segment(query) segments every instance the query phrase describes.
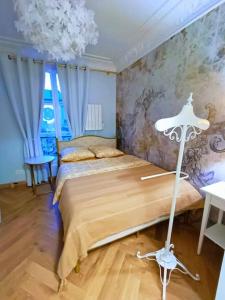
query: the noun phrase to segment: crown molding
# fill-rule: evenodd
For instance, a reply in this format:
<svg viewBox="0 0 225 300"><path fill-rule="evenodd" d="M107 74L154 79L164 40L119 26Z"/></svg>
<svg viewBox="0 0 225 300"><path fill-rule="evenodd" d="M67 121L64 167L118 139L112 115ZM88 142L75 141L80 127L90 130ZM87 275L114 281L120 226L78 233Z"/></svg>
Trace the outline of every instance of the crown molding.
<svg viewBox="0 0 225 300"><path fill-rule="evenodd" d="M4 36L0 36L0 51L3 52L7 52L10 54L14 54L27 57L31 57L37 59L49 60L47 53L40 53L36 50L33 48L31 44L26 42L23 40L5 37ZM94 54L85 53L85 54L78 58L73 61L73 63L77 63L84 64L91 68L102 69L106 71L109 71L116 72L116 68L111 58L106 57L102 56L92 55Z"/></svg>
<svg viewBox="0 0 225 300"><path fill-rule="evenodd" d="M131 65L138 60L153 50L188 26L208 13L217 7L225 2L225 0L185 0L177 1L166 1L164 5L153 14L139 30L137 34L137 38L132 47L126 52L115 58L114 57L114 61L116 66L117 72L120 72ZM163 30L161 24L168 24L171 26L164 26ZM174 22L169 22L170 17Z"/></svg>
<svg viewBox="0 0 225 300"><path fill-rule="evenodd" d="M139 59L153 50L173 36L218 6L225 2L225 0L167 0L161 1L161 5L150 14L148 18L137 30L138 31L132 33L132 41L130 40L129 44L130 46L125 50L121 48L121 52L114 57L107 57L94 55L90 53L87 53L79 58L74 59L71 63L78 63L85 64L92 68L101 69L108 71L119 72L131 65ZM5 51L9 53L27 57L31 57L37 59L49 60L47 53L40 53L35 50L32 45L26 42L22 39L9 38L4 36L0 36L0 51Z"/></svg>

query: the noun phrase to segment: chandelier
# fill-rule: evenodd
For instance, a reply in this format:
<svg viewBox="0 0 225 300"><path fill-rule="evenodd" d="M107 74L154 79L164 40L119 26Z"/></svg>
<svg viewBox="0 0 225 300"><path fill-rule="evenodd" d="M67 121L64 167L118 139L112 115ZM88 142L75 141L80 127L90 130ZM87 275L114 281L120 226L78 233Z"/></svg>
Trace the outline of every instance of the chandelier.
<svg viewBox="0 0 225 300"><path fill-rule="evenodd" d="M88 44L97 45L98 37L97 25L94 20L94 12L86 8L84 0L14 0L14 6L18 18L15 22L16 29L21 32L27 42L31 42L36 49L40 52L47 52L53 59L67 61L74 59L77 55L80 56L84 53Z"/></svg>

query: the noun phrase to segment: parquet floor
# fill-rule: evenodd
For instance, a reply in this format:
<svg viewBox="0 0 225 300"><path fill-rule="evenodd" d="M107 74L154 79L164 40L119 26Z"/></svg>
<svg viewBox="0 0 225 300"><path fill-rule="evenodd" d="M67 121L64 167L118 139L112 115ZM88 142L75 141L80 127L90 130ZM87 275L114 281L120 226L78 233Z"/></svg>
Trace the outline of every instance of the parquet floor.
<svg viewBox="0 0 225 300"><path fill-rule="evenodd" d="M0 205L2 209L4 223L0 225L0 300L19 300L32 299L43 300L48 299L73 300L96 300L129 300L160 299L161 291L161 285L159 279L159 270L154 262L139 261L134 255L139 248L143 252L157 249L162 246L166 235L167 221L142 232L138 236L133 235L90 252L89 257L82 262L79 274L72 272L68 279L67 286L61 294L57 294L58 279L55 273L57 262L62 246L62 226L58 209L51 206L51 193L34 198L30 189L23 187L17 187L13 189L0 189ZM184 275L175 271L171 277L171 281L168 287L168 299L197 300L197 299L210 300L214 299L222 255L221 249L207 239L204 244L202 256L196 256L198 233L196 226L183 224L180 220L176 220L173 239L176 246L175 250L178 257L195 272L200 272L201 282L196 282ZM41 190L49 188L41 185Z"/></svg>

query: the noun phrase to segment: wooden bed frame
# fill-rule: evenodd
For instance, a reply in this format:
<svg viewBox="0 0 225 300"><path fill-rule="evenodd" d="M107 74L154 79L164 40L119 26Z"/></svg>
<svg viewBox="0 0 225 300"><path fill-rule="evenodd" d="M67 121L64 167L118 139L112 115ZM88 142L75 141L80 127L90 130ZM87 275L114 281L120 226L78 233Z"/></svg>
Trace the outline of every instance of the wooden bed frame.
<svg viewBox="0 0 225 300"><path fill-rule="evenodd" d="M57 151L58 161L58 165L60 165L60 151L65 148L70 147L84 147L88 148L89 146L98 145L102 145L111 147L116 148L117 143L116 138L112 138L99 136L93 135L86 135L84 136L80 136L68 141L61 141L57 139L56 140Z"/></svg>

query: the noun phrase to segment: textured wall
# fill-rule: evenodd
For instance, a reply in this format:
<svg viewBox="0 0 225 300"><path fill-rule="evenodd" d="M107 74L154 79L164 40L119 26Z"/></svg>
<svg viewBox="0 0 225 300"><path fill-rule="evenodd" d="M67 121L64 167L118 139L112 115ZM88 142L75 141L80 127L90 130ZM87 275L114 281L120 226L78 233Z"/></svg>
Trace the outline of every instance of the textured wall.
<svg viewBox="0 0 225 300"><path fill-rule="evenodd" d="M120 73L117 78L117 134L119 138L121 148L128 152L153 162L158 165L170 170L175 169L178 149L177 142L172 142L154 129L154 124L159 118L169 117L178 113L188 97L190 92L193 92L194 104L194 112L201 117L208 118L211 124L210 128L197 138L186 145L183 167L189 174L192 182L195 186L199 187L225 178L225 131L225 11L225 4L196 22Z"/></svg>

